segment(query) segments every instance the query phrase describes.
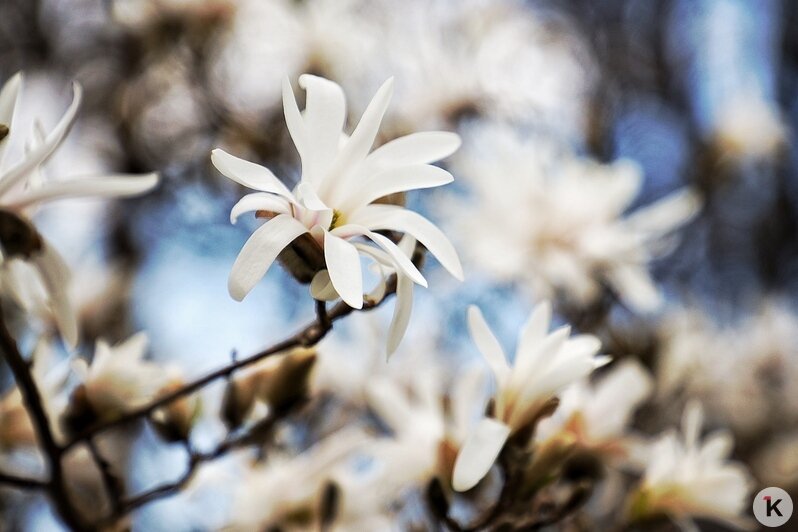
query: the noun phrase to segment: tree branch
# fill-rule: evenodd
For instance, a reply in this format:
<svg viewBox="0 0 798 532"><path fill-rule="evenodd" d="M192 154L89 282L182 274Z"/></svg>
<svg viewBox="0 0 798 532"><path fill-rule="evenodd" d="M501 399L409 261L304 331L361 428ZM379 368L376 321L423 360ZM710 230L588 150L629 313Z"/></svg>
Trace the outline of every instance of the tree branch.
<svg viewBox="0 0 798 532"><path fill-rule="evenodd" d="M196 392L214 381L226 378L242 368L249 366L263 359L297 347L310 347L316 345L332 328L334 322L352 313L355 309L342 302L336 305L329 311L320 312L315 321L293 336L251 356L234 362L192 382L141 407L130 411L120 417L92 426L80 433L63 446L66 451L79 443L83 442L104 431L145 418L158 409L185 396ZM376 301L366 298L361 311L367 311L377 307L395 293L397 279L393 276L388 280L385 295Z"/></svg>
<svg viewBox="0 0 798 532"><path fill-rule="evenodd" d="M18 475L0 472L0 485L4 485L10 487L23 490L33 490L46 489L47 483L42 480L18 476Z"/></svg>
<svg viewBox="0 0 798 532"><path fill-rule="evenodd" d="M25 360L18 348L16 342L7 328L4 318L0 311L0 347L16 381L36 433L37 439L44 455L48 467L50 478L45 484L46 490L58 513L67 525L75 530L86 530L79 514L70 502L63 472L62 457L64 450L55 440L45 408L43 399L32 375L30 366Z"/></svg>

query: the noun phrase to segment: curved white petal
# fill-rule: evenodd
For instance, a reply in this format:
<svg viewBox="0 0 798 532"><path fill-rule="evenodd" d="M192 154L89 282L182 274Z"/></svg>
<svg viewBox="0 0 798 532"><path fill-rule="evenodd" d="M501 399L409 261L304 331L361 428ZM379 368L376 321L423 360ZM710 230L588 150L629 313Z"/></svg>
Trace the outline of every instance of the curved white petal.
<svg viewBox="0 0 798 532"><path fill-rule="evenodd" d="M234 156L218 148L212 151L211 158L212 162L219 172L230 179L242 185L252 189L279 195L293 201L293 196L286 186L268 169L260 165Z"/></svg>
<svg viewBox="0 0 798 532"><path fill-rule="evenodd" d="M398 192L441 186L453 182L453 177L449 172L439 167L428 165L415 165L389 169L378 174L365 181L354 192L349 195L341 206L342 211L351 212L360 207L367 205L380 198Z"/></svg>
<svg viewBox="0 0 798 532"><path fill-rule="evenodd" d="M488 472L496 460L511 432L508 426L492 418L483 418L467 439L457 456L454 467L452 485L455 491L462 492L473 488Z"/></svg>
<svg viewBox="0 0 798 532"><path fill-rule="evenodd" d="M306 106L302 117L304 121L307 141L307 152L302 155L303 174L302 179L318 186L330 168L336 156L346 114L346 107L344 93L338 84L317 76L305 74L299 77L299 85L306 90Z"/></svg>
<svg viewBox="0 0 798 532"><path fill-rule="evenodd" d="M282 85L282 94L284 113L287 128L301 159L305 157L307 152L307 133L303 119L298 107L292 87L288 78L284 78Z"/></svg>
<svg viewBox="0 0 798 532"><path fill-rule="evenodd" d="M230 219L231 223L235 224L239 216L247 212L266 211L281 214L286 214L290 212L290 204L283 198L270 193L260 192L245 195L231 208Z"/></svg>
<svg viewBox="0 0 798 532"><path fill-rule="evenodd" d="M345 238L351 236L360 235L368 237L388 254L393 262L393 266L408 276L416 283L427 288L427 282L423 276L412 262L399 248L396 244L386 237L380 234L370 231L364 227L353 224L348 224L332 230L332 233Z"/></svg>
<svg viewBox="0 0 798 532"><path fill-rule="evenodd" d="M501 346L487 324L479 308L471 304L468 309L467 320L470 333L472 338L493 372L497 381L497 385L500 389L510 375L510 369L506 357Z"/></svg>
<svg viewBox="0 0 798 532"><path fill-rule="evenodd" d="M228 289L231 296L236 300L241 301L264 275L281 251L296 238L307 231L306 227L287 214L280 214L260 227L250 236L238 256L232 268L228 282Z"/></svg>
<svg viewBox="0 0 798 532"><path fill-rule="evenodd" d="M6 192L40 165L46 162L64 140L75 120L82 98L82 87L77 83L73 83L73 98L72 102L63 116L43 142L28 153L23 160L0 176L0 196Z"/></svg>
<svg viewBox="0 0 798 532"><path fill-rule="evenodd" d="M158 184L159 176L156 172L148 174L123 174L83 178L79 177L64 181L48 181L38 188L30 189L22 193L11 202L14 207L21 208L35 204L60 199L80 197L100 197L104 198L121 197L128 197L142 194L154 188Z"/></svg>
<svg viewBox="0 0 798 532"><path fill-rule="evenodd" d="M9 128L9 135L0 141L0 172L2 172L4 155L10 136L14 113L19 98L20 90L22 83L22 75L19 71L5 83L0 91L0 124Z"/></svg>
<svg viewBox="0 0 798 532"><path fill-rule="evenodd" d="M528 359L532 358L537 348L546 335L550 326L552 310L551 305L549 301L544 301L536 306L520 332L516 352L516 358L513 365L517 367L527 366L532 362Z"/></svg>
<svg viewBox="0 0 798 532"><path fill-rule="evenodd" d="M393 78L389 78L378 90L366 109L351 136L345 143L339 152L328 175L319 193L326 198L331 191L346 184L339 181L356 165L364 160L374 142L381 122L389 104L393 91Z"/></svg>
<svg viewBox="0 0 798 532"><path fill-rule="evenodd" d="M395 352L404 336L407 329L412 311L413 303L413 289L414 283L406 276L399 274L397 277L396 300L394 311L388 334L387 347L387 353L389 356Z"/></svg>
<svg viewBox="0 0 798 532"><path fill-rule="evenodd" d="M70 347L76 347L78 339L78 328L77 319L69 297L68 288L70 281L70 272L68 267L57 251L49 243L44 242L43 249L32 257L32 261L39 273L49 297L49 302L56 324L65 340Z"/></svg>
<svg viewBox="0 0 798 532"><path fill-rule="evenodd" d="M350 217L349 222L354 224L361 225L371 230L389 230L407 233L423 244L440 263L448 271L457 279L462 281L464 276L461 263L454 247L439 228L419 214L400 207L385 205L369 205L357 211Z"/></svg>
<svg viewBox="0 0 798 532"><path fill-rule="evenodd" d="M357 310L363 307L363 297L362 274L360 259L357 249L350 243L345 240L334 235L329 232L325 232L324 239L324 248L325 260L331 281L336 291L347 304Z"/></svg>
<svg viewBox="0 0 798 532"><path fill-rule="evenodd" d="M387 168L432 163L440 160L454 153L461 145L460 137L455 133L439 131L413 133L393 140L379 147L367 156L361 175L367 178L372 173L378 172Z"/></svg>
<svg viewBox="0 0 798 532"><path fill-rule="evenodd" d="M329 208L319 197L313 187L309 183L303 182L297 186L297 200L306 208L317 211L328 210Z"/></svg>

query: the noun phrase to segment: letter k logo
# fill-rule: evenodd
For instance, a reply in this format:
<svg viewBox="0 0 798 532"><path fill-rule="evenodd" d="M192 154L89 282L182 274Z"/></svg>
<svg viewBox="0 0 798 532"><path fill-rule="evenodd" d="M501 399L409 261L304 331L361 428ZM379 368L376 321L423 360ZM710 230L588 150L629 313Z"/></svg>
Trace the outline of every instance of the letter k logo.
<svg viewBox="0 0 798 532"><path fill-rule="evenodd" d="M763 498L766 502L766 513L769 518L774 512L780 517L784 516L783 515L777 506L781 503L783 499L777 499L774 504L771 496L764 496Z"/></svg>

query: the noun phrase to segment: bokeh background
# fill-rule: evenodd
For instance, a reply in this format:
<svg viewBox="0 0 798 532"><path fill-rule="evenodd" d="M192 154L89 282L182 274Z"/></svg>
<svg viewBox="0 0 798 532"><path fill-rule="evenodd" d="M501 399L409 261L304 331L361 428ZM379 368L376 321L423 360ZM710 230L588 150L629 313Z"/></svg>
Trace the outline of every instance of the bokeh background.
<svg viewBox="0 0 798 532"><path fill-rule="evenodd" d="M574 0L570 1L454 0L3 0L0 4L0 81L25 70L24 116L52 125L69 102L69 80L78 79L86 91L81 116L70 138L46 169L53 176L158 170L163 182L152 195L116 202L69 200L41 210L38 225L72 265L85 345L102 336L115 342L140 329L150 333L153 359L175 361L191 377L230 361L231 352L247 353L283 337L314 315L307 289L276 267L242 304L232 301L225 286L229 269L255 221L231 225L227 214L243 191L213 170L208 155L215 146L268 166L291 185L298 179L298 159L285 129L280 98L280 81L309 71L339 81L347 94L351 124L383 81L394 75L396 90L380 141L415 130L444 129L460 132L466 142L451 167L457 181L440 191L411 194L407 201L445 228L461 251L468 281L459 284L431 262L429 290L417 290L417 303L402 350L459 359L477 355L465 330L465 306L477 302L507 347L513 346L515 332L541 294L523 288L523 275L498 278L480 264L478 242L462 234L458 216L475 208L475 177L460 178L457 161L481 156L480 132L488 126L529 139L531 161L537 146L556 145L571 156L607 163L623 157L637 163L645 179L630 212L689 185L701 193L703 209L679 234L670 254L651 263L652 274L665 295L665 307L656 313L637 313L608 292L589 305L559 304L560 318L603 338L605 353L641 359L657 377L657 393L635 421L640 430L653 433L676 421L688 396L704 400L712 426L734 429L738 457L750 465L760 484L798 489L798 238L798 163L793 132L798 116L798 3L774 0ZM149 506L135 517L142 530L197 530L212 524L215 505L193 506L170 501ZM379 344L390 309L353 317L329 342L344 353ZM154 452L144 436L130 457L142 487L180 462L165 450ZM34 530L53 525L42 505L20 522ZM494 219L494 231L513 230L513 214L508 211L505 229Z"/></svg>

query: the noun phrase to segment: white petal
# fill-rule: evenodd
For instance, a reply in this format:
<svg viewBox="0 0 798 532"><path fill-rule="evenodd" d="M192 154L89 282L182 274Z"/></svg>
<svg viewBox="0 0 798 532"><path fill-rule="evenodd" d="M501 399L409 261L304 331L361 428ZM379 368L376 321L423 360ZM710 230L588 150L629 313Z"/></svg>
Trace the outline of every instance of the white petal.
<svg viewBox="0 0 798 532"><path fill-rule="evenodd" d="M338 298L339 294L335 290L330 279L329 272L325 269L316 273L313 278L310 285L310 292L313 298L320 301L332 301Z"/></svg>
<svg viewBox="0 0 798 532"><path fill-rule="evenodd" d="M70 275L69 268L59 254L49 243L45 242L41 251L33 256L32 261L38 270L49 296L49 300L55 321L64 339L70 347L76 347L78 339L78 328L77 319L68 294L68 288L70 281Z"/></svg>
<svg viewBox="0 0 798 532"><path fill-rule="evenodd" d="M350 243L345 240L334 235L329 232L325 232L324 241L324 248L325 260L331 281L336 291L347 304L357 310L363 307L363 297L362 274L360 259L357 249Z"/></svg>
<svg viewBox="0 0 798 532"><path fill-rule="evenodd" d="M656 236L663 235L686 223L696 215L702 206L699 196L693 191L689 189L682 189L667 196L649 205L636 210L626 218L625 223L637 230Z"/></svg>
<svg viewBox="0 0 798 532"><path fill-rule="evenodd" d="M474 487L488 472L496 460L510 434L510 427L492 418L483 418L468 438L459 452L455 462L452 483L454 490L460 492L466 491Z"/></svg>
<svg viewBox="0 0 798 532"><path fill-rule="evenodd" d="M514 365L517 367L526 366L533 362L529 360L533 356L541 342L545 337L548 331L550 324L552 311L550 302L544 301L536 306L525 324L522 328L519 336Z"/></svg>
<svg viewBox="0 0 798 532"><path fill-rule="evenodd" d="M22 82L22 74L18 73L13 76L5 83L0 91L0 125L4 125L11 130L15 108L19 99L20 89ZM4 139L0 141L0 172L2 172L4 155L11 136L9 131L9 135Z"/></svg>
<svg viewBox="0 0 798 532"><path fill-rule="evenodd" d="M463 270L455 248L439 228L421 215L403 208L386 205L370 205L356 211L348 221L353 224L361 225L371 230L391 230L409 234L422 243L455 278L461 281L463 280Z"/></svg>
<svg viewBox="0 0 798 532"><path fill-rule="evenodd" d="M389 104L393 91L393 78L390 78L381 86L364 112L351 137L347 140L337 156L329 175L319 193L324 197L337 187L345 185L345 183L339 183L340 178L345 176L354 166L364 160L374 142L376 135L385 112Z"/></svg>
<svg viewBox="0 0 798 532"><path fill-rule="evenodd" d="M27 190L12 201L12 205L17 208L22 208L34 204L60 199L80 197L101 197L105 198L118 197L128 197L142 194L152 189L158 184L159 178L158 173L148 174L125 174L84 178L76 178L64 181L48 181L38 188Z"/></svg>
<svg viewBox="0 0 798 532"><path fill-rule="evenodd" d="M423 276L409 258L400 250L396 244L386 237L380 234L370 231L363 227L352 224L349 224L335 229L331 232L339 236L350 235L362 235L367 237L373 241L389 255L395 268L401 271L416 283L427 288L427 282Z"/></svg>
<svg viewBox="0 0 798 532"><path fill-rule="evenodd" d="M295 239L308 230L302 224L287 214L281 214L267 222L253 233L247 241L238 256L232 268L228 282L228 288L232 297L239 301L245 297L263 276L282 250Z"/></svg>
<svg viewBox="0 0 798 532"><path fill-rule="evenodd" d="M644 267L630 264L615 267L607 271L607 278L618 293L622 301L635 311L645 313L655 312L663 305L663 296Z"/></svg>
<svg viewBox="0 0 798 532"><path fill-rule="evenodd" d="M688 447L693 447L697 446L703 423L703 409L701 403L696 400L690 400L685 407L682 420L682 431L684 435L684 440Z"/></svg>
<svg viewBox="0 0 798 532"><path fill-rule="evenodd" d="M291 201L293 200L293 196L286 186L269 170L262 166L234 156L218 148L212 151L211 158L212 162L219 172L230 179L246 187L264 192L268 192L282 196Z"/></svg>
<svg viewBox="0 0 798 532"><path fill-rule="evenodd" d="M4 173L0 179L0 196L6 192L40 165L46 162L66 137L75 120L82 98L82 87L77 83L73 83L73 100L64 115L47 137L44 142L28 153L22 161Z"/></svg>
<svg viewBox="0 0 798 532"><path fill-rule="evenodd" d="M388 334L387 349L387 353L389 356L395 352L399 345L407 329L412 311L413 301L413 290L414 282L405 276L400 274L397 278L396 301L393 315Z"/></svg>
<svg viewBox="0 0 798 532"><path fill-rule="evenodd" d="M239 216L245 213L262 210L279 214L286 214L290 212L290 205L284 198L268 193L258 192L245 195L231 208L230 219L231 223L235 224Z"/></svg>
<svg viewBox="0 0 798 532"><path fill-rule="evenodd" d="M309 183L303 182L297 186L297 200L306 208L317 211L329 210L329 207L321 200L312 186Z"/></svg>
<svg viewBox="0 0 798 532"><path fill-rule="evenodd" d="M497 387L501 388L509 376L510 370L506 357L501 346L487 324L479 308L473 305L468 308L467 320L470 333L472 338L493 372L497 382Z"/></svg>
<svg viewBox="0 0 798 532"><path fill-rule="evenodd" d="M305 158L307 151L307 145L308 141L306 128L297 104L289 79L284 77L282 85L282 94L284 113L288 130L301 158Z"/></svg>
<svg viewBox="0 0 798 532"><path fill-rule="evenodd" d="M305 74L299 77L299 85L306 90L306 104L303 116L307 138L307 153L302 155L303 173L303 180L307 180L311 183L318 186L323 178L329 170L337 152L346 114L346 108L344 94L340 86L334 82L315 76Z"/></svg>
<svg viewBox="0 0 798 532"><path fill-rule="evenodd" d="M452 154L459 148L461 142L458 134L447 132L435 131L433 132L418 132L395 139L374 150L366 159L362 174L366 178L371 174L387 168L413 165L426 164L438 161Z"/></svg>
<svg viewBox="0 0 798 532"><path fill-rule="evenodd" d="M367 382L365 395L369 405L386 424L396 433L401 436L413 423L415 418L413 410L410 405L407 398L401 391L395 382L385 377L377 377Z"/></svg>
<svg viewBox="0 0 798 532"><path fill-rule="evenodd" d="M353 193L349 195L341 206L341 211L352 212L358 208L369 204L382 197L399 192L440 186L453 182L453 177L449 172L439 167L428 165L416 165L389 169L366 180Z"/></svg>

